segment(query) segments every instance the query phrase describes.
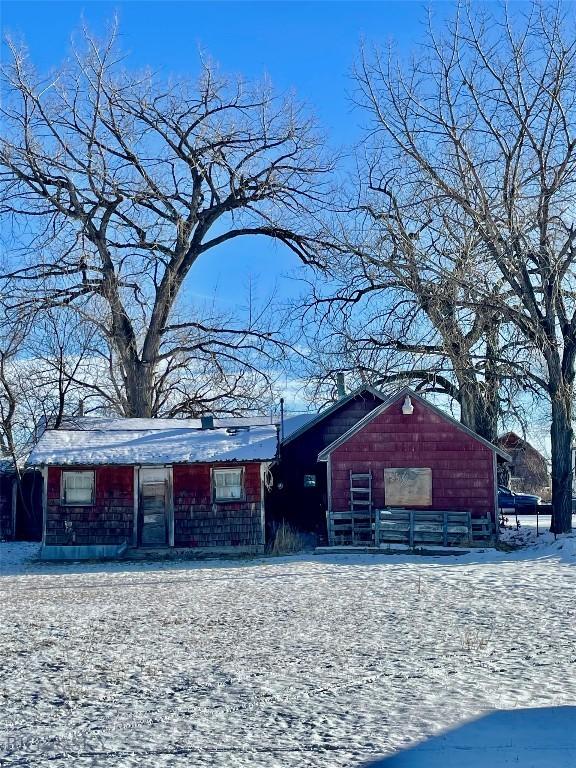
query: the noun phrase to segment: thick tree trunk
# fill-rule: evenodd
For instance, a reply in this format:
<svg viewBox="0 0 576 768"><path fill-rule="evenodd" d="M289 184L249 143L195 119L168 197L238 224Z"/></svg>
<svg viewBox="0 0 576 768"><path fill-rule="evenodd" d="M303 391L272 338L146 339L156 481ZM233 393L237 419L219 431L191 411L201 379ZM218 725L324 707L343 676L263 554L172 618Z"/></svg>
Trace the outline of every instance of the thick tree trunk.
<svg viewBox="0 0 576 768"><path fill-rule="evenodd" d="M497 409L491 400L487 400L484 396L479 396L476 403L475 422L474 430L482 437L491 442L495 443L498 437L497 432L498 414Z"/></svg>
<svg viewBox="0 0 576 768"><path fill-rule="evenodd" d="M125 416L131 418L149 418L153 417L153 390L154 370L153 365L137 361L128 367L125 373L126 403Z"/></svg>
<svg viewBox="0 0 576 768"><path fill-rule="evenodd" d="M500 356L499 331L500 325L495 317L485 329L486 345L486 361L485 365L483 387L480 384L480 396L481 411L477 415L477 423L476 432L492 443L496 443L498 436L498 419L500 412L500 392L501 380L499 374L499 365L497 361Z"/></svg>
<svg viewBox="0 0 576 768"><path fill-rule="evenodd" d="M552 521L551 530L555 533L569 533L572 529L572 470L571 451L573 439L572 420L572 397L571 392L558 391L552 394L552 415L551 438L552 466Z"/></svg>
<svg viewBox="0 0 576 768"><path fill-rule="evenodd" d="M491 398L487 400L478 383L469 381L460 384L459 393L459 402L461 410L460 422L490 442L495 442L497 435L497 425L498 407Z"/></svg>
<svg viewBox="0 0 576 768"><path fill-rule="evenodd" d="M451 348L452 352L450 357L458 384L459 393L458 398L461 410L461 422L482 437L491 442L495 442L497 438L499 407L499 381L496 362L499 353L498 346L498 325L495 320L491 325L484 330L486 342L486 362L483 376L476 370L470 349L464 351L463 343Z"/></svg>

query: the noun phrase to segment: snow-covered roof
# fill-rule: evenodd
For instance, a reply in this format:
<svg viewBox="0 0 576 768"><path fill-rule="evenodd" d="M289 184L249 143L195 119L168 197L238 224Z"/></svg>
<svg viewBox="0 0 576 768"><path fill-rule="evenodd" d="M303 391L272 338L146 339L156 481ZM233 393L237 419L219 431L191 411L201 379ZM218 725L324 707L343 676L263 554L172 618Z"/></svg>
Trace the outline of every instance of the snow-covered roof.
<svg viewBox="0 0 576 768"><path fill-rule="evenodd" d="M202 425L201 419L128 418L112 417L66 417L60 428L65 430L131 431L195 430L201 429ZM277 415L273 417L265 416L231 417L214 417L213 422L214 428L235 428L280 425L280 417ZM308 423L318 417L317 412L309 412L284 417L284 438L287 439L292 433L301 429Z"/></svg>
<svg viewBox="0 0 576 768"><path fill-rule="evenodd" d="M306 425L315 420L318 414L315 412L304 413L285 417L284 422L284 427L283 431L285 440L289 438L294 433L304 428Z"/></svg>
<svg viewBox="0 0 576 768"><path fill-rule="evenodd" d="M5 457L0 457L0 473L6 474L10 474L15 472L15 468L13 460L9 458Z"/></svg>
<svg viewBox="0 0 576 768"><path fill-rule="evenodd" d="M171 426L149 429L135 429L132 424L126 428L120 428L124 420L111 420L117 422L114 428L104 425L91 428L48 430L43 434L28 458L27 465L121 465L270 460L275 457L277 446L277 433L275 425L257 426L235 430L231 428L205 429L191 428L166 420Z"/></svg>
<svg viewBox="0 0 576 768"><path fill-rule="evenodd" d="M101 431L130 431L151 430L156 431L168 429L202 429L202 419L154 418L131 418L113 417L69 416L64 419L60 428L75 430L90 430L97 429ZM274 420L269 416L250 416L248 417L213 417L213 424L215 428L229 428L263 426L274 424Z"/></svg>

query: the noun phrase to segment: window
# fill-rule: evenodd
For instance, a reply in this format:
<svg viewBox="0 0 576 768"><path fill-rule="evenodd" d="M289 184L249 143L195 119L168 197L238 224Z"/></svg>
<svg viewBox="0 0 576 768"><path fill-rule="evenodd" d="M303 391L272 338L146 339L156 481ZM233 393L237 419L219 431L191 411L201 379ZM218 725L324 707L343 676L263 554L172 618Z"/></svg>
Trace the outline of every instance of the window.
<svg viewBox="0 0 576 768"><path fill-rule="evenodd" d="M72 505L76 504L81 505L88 504L92 504L94 499L94 471L64 471L62 474L62 495L63 503Z"/></svg>
<svg viewBox="0 0 576 768"><path fill-rule="evenodd" d="M213 490L214 500L219 501L225 501L238 500L243 498L243 469L213 469Z"/></svg>
<svg viewBox="0 0 576 768"><path fill-rule="evenodd" d="M303 484L305 488L309 488L316 487L316 475L314 474L305 474L303 480Z"/></svg>

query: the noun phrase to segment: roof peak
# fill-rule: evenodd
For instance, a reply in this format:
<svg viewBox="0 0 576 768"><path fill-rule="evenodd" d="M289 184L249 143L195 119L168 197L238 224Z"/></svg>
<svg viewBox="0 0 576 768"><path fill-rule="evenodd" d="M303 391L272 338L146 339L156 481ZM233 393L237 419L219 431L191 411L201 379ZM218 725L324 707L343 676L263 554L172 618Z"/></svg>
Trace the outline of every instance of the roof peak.
<svg viewBox="0 0 576 768"><path fill-rule="evenodd" d="M493 443L483 437L426 399L420 394L408 386L404 386L388 396L381 405L377 407L360 420L351 428L340 437L321 451L318 457L320 461L326 460L329 454L337 447L346 441L373 419L385 411L398 400L407 394L414 398L460 429L492 450L507 461L511 460L510 455Z"/></svg>
<svg viewBox="0 0 576 768"><path fill-rule="evenodd" d="M333 401L301 427L292 431L289 435L284 438L283 443L286 443L306 432L307 430L316 425L347 403L360 396L364 393L368 393L374 397L384 402L386 398L384 394L379 390L371 385L362 385L351 392L335 401Z"/></svg>

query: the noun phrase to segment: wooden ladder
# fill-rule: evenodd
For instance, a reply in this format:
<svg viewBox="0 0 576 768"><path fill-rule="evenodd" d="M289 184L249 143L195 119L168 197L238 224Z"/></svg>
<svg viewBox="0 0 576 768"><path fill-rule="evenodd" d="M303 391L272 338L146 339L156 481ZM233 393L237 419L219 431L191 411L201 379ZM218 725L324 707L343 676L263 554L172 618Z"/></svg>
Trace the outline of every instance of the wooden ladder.
<svg viewBox="0 0 576 768"><path fill-rule="evenodd" d="M371 543L373 538L372 487L372 475L371 471L364 473L356 473L350 470L350 508L352 515L351 542L353 545L358 543L363 544Z"/></svg>

